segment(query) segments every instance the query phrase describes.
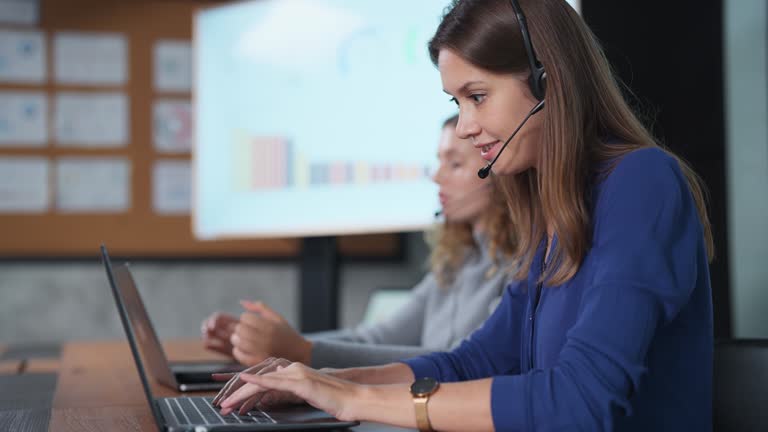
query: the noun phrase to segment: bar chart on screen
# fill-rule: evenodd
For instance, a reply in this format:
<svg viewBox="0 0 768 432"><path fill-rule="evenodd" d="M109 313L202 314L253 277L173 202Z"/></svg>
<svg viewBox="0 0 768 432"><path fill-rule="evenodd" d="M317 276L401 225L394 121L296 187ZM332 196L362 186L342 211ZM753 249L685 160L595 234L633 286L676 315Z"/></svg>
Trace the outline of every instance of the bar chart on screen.
<svg viewBox="0 0 768 432"><path fill-rule="evenodd" d="M310 161L304 153L294 147L286 137L248 137L241 133L237 138L237 148L233 162L235 170L236 191L254 191L264 189L308 188L325 185L363 185L371 183L404 182L414 182L423 180L429 176L430 169L429 165L409 164L392 164L363 161Z"/></svg>

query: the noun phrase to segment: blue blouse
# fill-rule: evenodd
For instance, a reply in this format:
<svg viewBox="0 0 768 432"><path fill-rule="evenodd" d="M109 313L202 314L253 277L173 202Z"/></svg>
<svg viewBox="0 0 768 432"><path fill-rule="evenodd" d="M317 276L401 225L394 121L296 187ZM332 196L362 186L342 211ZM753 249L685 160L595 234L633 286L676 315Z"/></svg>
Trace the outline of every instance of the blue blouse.
<svg viewBox="0 0 768 432"><path fill-rule="evenodd" d="M575 276L563 285L538 287L546 242L540 243L527 279L511 283L506 289L501 304L487 322L452 352L432 354L407 360L416 377L430 376L446 383L492 377L491 408L495 429L501 431L613 431L711 431L713 335L711 293L707 254L700 219L686 180L676 160L657 147L632 151L618 162L612 172L594 186L592 245Z"/></svg>

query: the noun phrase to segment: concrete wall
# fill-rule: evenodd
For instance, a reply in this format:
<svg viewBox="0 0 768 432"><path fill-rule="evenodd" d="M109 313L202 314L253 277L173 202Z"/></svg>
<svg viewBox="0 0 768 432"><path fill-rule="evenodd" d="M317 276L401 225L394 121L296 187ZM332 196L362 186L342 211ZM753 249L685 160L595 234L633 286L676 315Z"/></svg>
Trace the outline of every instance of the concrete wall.
<svg viewBox="0 0 768 432"><path fill-rule="evenodd" d="M0 263L0 343L57 341L77 339L107 339L124 337L103 268L100 263ZM163 263L139 262L132 265L135 278L158 332L162 338L198 337L201 319L216 310L239 313L238 299L257 299L265 301L295 325L298 321L298 307L297 290L299 278L298 267L293 263L231 263L215 262ZM412 286L422 277L427 250L420 234L408 234L406 261L399 263L350 263L342 265L340 278L342 303L340 321L342 325L352 325L362 318L371 292L381 287Z"/></svg>

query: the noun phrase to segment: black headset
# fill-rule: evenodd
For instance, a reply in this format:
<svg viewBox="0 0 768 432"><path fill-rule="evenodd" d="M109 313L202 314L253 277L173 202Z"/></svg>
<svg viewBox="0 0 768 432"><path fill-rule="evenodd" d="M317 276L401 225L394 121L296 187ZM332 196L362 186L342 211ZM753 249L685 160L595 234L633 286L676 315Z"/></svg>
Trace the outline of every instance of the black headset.
<svg viewBox="0 0 768 432"><path fill-rule="evenodd" d="M523 42L527 55L531 72L528 82L532 93L537 100L542 101L545 96L547 74L543 65L536 56L529 31L527 27L526 19L521 9L517 0L510 0L511 5L515 13L522 36Z"/></svg>
<svg viewBox="0 0 768 432"><path fill-rule="evenodd" d="M478 177L482 179L487 178L490 173L493 166L509 143L530 118L541 110L544 106L544 102L546 86L546 72L543 65L538 59L535 54L530 35L527 28L526 20L519 5L517 0L510 0L511 5L516 15L521 32L524 46L528 57L531 74L528 81L531 92L538 102L530 111L508 139L505 142L502 147L490 163L478 171Z"/></svg>

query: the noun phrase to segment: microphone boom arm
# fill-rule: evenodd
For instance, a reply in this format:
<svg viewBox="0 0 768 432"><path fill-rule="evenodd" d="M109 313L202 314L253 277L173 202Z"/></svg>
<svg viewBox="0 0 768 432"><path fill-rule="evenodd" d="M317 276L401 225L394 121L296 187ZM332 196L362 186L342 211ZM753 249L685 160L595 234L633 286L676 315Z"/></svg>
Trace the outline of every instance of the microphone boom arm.
<svg viewBox="0 0 768 432"><path fill-rule="evenodd" d="M490 173L492 167L508 144L515 136L519 131L532 116L540 111L544 106L545 101L542 100L536 104L506 141L502 147L494 158L489 164L482 168L478 172L478 177L482 179L487 178Z"/></svg>

